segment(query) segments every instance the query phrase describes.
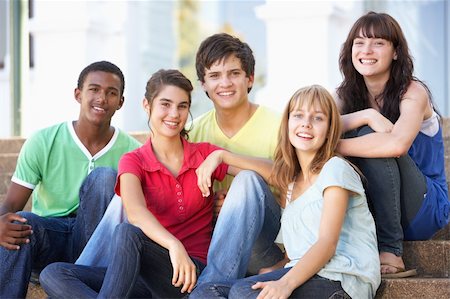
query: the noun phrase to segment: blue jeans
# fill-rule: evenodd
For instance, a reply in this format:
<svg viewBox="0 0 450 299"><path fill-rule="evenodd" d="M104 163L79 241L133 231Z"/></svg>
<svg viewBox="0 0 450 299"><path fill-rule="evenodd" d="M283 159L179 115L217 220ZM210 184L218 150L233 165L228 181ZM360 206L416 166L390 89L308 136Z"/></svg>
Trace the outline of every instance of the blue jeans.
<svg viewBox="0 0 450 299"><path fill-rule="evenodd" d="M380 252L389 252L401 257L403 253L403 244L404 236L403 232L414 219L421 207L427 190L426 179L409 155L407 154L398 158L351 158L352 162L357 165L366 178L367 182L365 187L371 211L374 217L377 231L378 247ZM374 131L365 125L349 135L349 137L361 136Z"/></svg>
<svg viewBox="0 0 450 299"><path fill-rule="evenodd" d="M80 204L76 215L71 215L67 217L41 217L30 212L17 212L23 217L27 219L28 224L32 226L33 233L30 237L30 243L22 245L20 250L10 250L0 247L0 298L25 298L32 270L40 272L48 264L58 261L73 262L81 252L104 213L114 193L114 186L116 178L116 171L109 168L97 168L87 176L80 189Z"/></svg>
<svg viewBox="0 0 450 299"><path fill-rule="evenodd" d="M280 208L265 181L255 172L243 170L234 179L222 207L213 232L212 239L208 252L207 265L197 281L200 283L231 280L244 277L247 272L254 274L262 267L272 266L284 257L282 252L274 242L280 227Z"/></svg>
<svg viewBox="0 0 450 299"><path fill-rule="evenodd" d="M284 276L291 268L283 268L271 272L259 275L253 276L238 280L214 283L207 283L197 286L192 294L189 298L193 299L198 298L234 298L238 299L245 298L256 298L262 289L254 290L251 287L257 282L272 281L277 280ZM340 281L334 281L315 275L299 287L294 290L289 298L324 298L331 299L350 298L348 294L343 290Z"/></svg>
<svg viewBox="0 0 450 299"><path fill-rule="evenodd" d="M48 266L42 271L40 278L41 284L49 296L53 298L66 298L69 290L70 296L74 298L148 298L152 297L165 298L179 298L187 295L180 292L182 287L174 287L171 282L173 270L168 250L162 247L151 240L138 228L128 223L123 223L116 226L111 246L111 262L108 267L94 267L64 263L55 263ZM197 268L197 276L205 266L200 262L192 259Z"/></svg>
<svg viewBox="0 0 450 299"><path fill-rule="evenodd" d="M280 209L275 199L267 185L261 177L252 171L241 171L234 179L226 197L214 230L208 254L208 262L207 266L200 276L198 283L243 278L247 273L256 274L260 268L274 265L285 256L274 242L280 226ZM81 265L105 267L111 262L108 240L112 240L114 228L120 223L126 221L120 197L115 197L112 201L94 234L76 263Z"/></svg>

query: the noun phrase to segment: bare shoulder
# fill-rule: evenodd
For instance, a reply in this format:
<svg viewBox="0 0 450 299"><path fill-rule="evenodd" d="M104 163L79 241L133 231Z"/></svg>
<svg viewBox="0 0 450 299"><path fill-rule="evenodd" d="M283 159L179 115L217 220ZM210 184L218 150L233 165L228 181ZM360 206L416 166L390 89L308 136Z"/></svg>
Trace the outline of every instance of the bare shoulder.
<svg viewBox="0 0 450 299"><path fill-rule="evenodd" d="M406 93L404 94L403 99L409 99L423 101L428 102L429 98L429 96L425 86L419 82L415 81L412 81L408 87Z"/></svg>
<svg viewBox="0 0 450 299"><path fill-rule="evenodd" d="M337 93L337 90L334 90L333 94L332 92L332 96L335 102L340 113L342 113L343 108L344 104L343 101L342 101Z"/></svg>

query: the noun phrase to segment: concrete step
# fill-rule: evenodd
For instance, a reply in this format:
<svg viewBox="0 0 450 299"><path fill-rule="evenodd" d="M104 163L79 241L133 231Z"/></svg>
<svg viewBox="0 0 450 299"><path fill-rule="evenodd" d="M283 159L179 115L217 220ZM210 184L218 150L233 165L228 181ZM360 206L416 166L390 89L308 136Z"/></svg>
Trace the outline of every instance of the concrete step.
<svg viewBox="0 0 450 299"><path fill-rule="evenodd" d="M432 238L434 240L450 240L450 222L448 225L437 232L436 233Z"/></svg>
<svg viewBox="0 0 450 299"><path fill-rule="evenodd" d="M9 184L10 186L11 178L13 173L11 172L7 172L9 173L0 173L0 194L6 194Z"/></svg>
<svg viewBox="0 0 450 299"><path fill-rule="evenodd" d="M17 153L21 150L20 149L25 141L25 138L15 137L14 138L0 139L0 153Z"/></svg>
<svg viewBox="0 0 450 299"><path fill-rule="evenodd" d="M387 279L383 280L378 290L375 298L380 299L414 299L446 299L450 298L450 278L437 278L417 277L412 278L398 279Z"/></svg>
<svg viewBox="0 0 450 299"><path fill-rule="evenodd" d="M18 156L18 153L1 153L0 156L0 173L10 173L14 172L15 169Z"/></svg>
<svg viewBox="0 0 450 299"><path fill-rule="evenodd" d="M417 269L419 275L424 277L445 278L450 278L450 240L430 240L426 241L408 241L404 242L404 252L403 257L406 269Z"/></svg>
<svg viewBox="0 0 450 299"><path fill-rule="evenodd" d="M27 296L26 294L26 299L43 299L48 297L44 290L43 289L39 284L36 284L30 283L28 287Z"/></svg>

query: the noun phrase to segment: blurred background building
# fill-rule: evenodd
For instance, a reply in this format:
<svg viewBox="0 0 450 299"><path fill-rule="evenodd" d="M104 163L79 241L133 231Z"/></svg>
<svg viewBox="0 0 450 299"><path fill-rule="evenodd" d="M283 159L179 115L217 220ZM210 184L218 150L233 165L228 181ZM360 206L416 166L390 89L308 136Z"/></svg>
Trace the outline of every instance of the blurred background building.
<svg viewBox="0 0 450 299"><path fill-rule="evenodd" d="M198 85L195 69L195 54L198 46L205 37L218 32L228 32L246 41L253 48L256 59L256 84L251 93L251 100L280 111L295 90L307 84L320 84L333 91L341 80L338 64L339 50L353 22L367 11L387 12L397 19L406 35L415 64L415 75L427 83L433 92L435 102L443 116L450 116L450 4L448 0L401 1L397 0L378 1L374 0L345 1L219 0L200 1L183 0L0 0L0 137L27 136L36 130L58 122L78 118L79 107L73 96L79 73L89 63L100 60L108 60L118 65L126 75L125 106L114 116L113 123L127 131L147 130L147 118L141 107L146 82L152 73L161 68L178 68L196 84L192 108L194 118L213 106Z"/></svg>

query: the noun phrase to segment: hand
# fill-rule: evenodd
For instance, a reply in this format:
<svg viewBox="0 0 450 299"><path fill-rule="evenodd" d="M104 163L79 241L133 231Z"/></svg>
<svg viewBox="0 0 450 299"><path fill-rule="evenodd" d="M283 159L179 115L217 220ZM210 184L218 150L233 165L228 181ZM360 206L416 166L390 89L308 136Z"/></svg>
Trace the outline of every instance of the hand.
<svg viewBox="0 0 450 299"><path fill-rule="evenodd" d="M292 291L287 284L280 280L275 280L277 281L258 282L252 286L252 289L256 290L257 289L262 289L262 290L257 297L257 299L272 298L282 299L287 298L291 295Z"/></svg>
<svg viewBox="0 0 450 299"><path fill-rule="evenodd" d="M367 109L368 115L368 126L374 131L380 133L389 133L392 131L393 127L394 126L390 120L385 117L380 113L374 109L370 108L371 109Z"/></svg>
<svg viewBox="0 0 450 299"><path fill-rule="evenodd" d="M218 216L223 205L225 198L227 194L227 190L225 189L221 190L219 190L215 192L214 197L214 217L216 220Z"/></svg>
<svg viewBox="0 0 450 299"><path fill-rule="evenodd" d="M177 242L173 247L169 248L169 254L173 269L172 284L176 287L181 287L182 285L181 293L185 293L186 291L190 294L197 282L196 267L191 259L187 253L184 247L181 242Z"/></svg>
<svg viewBox="0 0 450 299"><path fill-rule="evenodd" d="M197 181L198 186L202 193L203 197L208 197L211 193L212 180L211 179L212 174L220 164L222 161L221 153L222 155L223 150L217 150L210 153L207 157L196 170L198 182Z"/></svg>
<svg viewBox="0 0 450 299"><path fill-rule="evenodd" d="M31 225L24 224L28 221L19 215L14 213L7 213L0 216L0 246L10 250L19 250L21 244L26 244L30 242L29 237L33 233ZM15 221L21 223L12 223Z"/></svg>

